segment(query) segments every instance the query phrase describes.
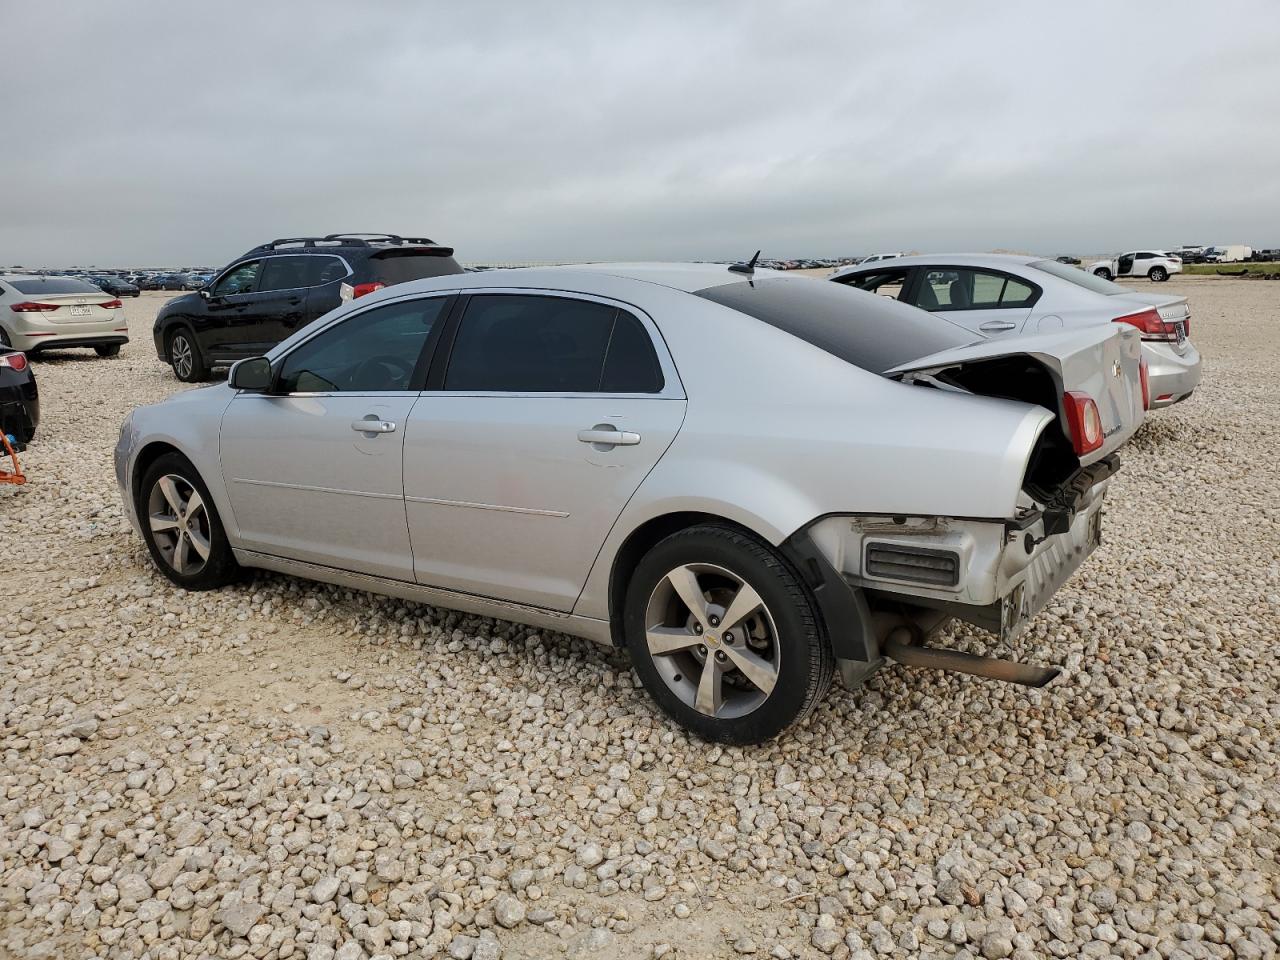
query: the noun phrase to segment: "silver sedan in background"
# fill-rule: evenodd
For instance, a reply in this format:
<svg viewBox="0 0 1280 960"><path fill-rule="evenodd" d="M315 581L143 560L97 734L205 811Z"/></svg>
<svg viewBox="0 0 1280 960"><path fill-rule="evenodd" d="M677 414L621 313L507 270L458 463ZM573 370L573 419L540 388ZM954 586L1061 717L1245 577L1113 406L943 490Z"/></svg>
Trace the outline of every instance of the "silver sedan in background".
<svg viewBox="0 0 1280 960"><path fill-rule="evenodd" d="M182 588L207 589L229 584L242 567L256 567L510 620L627 647L646 690L670 716L705 739L750 744L775 735L820 703L836 670L856 685L887 659L1042 685L1057 671L925 646L923 640L952 616L969 620L1006 639L1028 622L1099 543L1102 500L1120 447L1143 420L1138 332L1117 323L1002 342L983 341L942 317L827 282L737 266L643 264L491 271L408 282L345 304L257 358L240 361L225 382L134 410L122 427L115 463L126 511L161 571Z"/></svg>
<svg viewBox="0 0 1280 960"><path fill-rule="evenodd" d="M833 272L831 281L890 296L961 324L981 337L1000 338L1117 322L1131 326L1140 331L1148 370L1152 409L1166 407L1189 397L1201 381L1201 358L1190 338L1190 309L1186 296L1140 292L1056 260L1024 256L988 254L914 255L866 267L861 265Z"/></svg>

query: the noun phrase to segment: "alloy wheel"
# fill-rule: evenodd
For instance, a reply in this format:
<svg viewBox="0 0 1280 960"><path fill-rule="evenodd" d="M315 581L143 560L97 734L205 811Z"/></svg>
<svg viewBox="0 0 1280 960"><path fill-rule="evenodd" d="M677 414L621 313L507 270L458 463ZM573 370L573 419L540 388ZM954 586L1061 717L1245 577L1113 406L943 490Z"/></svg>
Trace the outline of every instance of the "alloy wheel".
<svg viewBox="0 0 1280 960"><path fill-rule="evenodd" d="M184 575L198 574L208 561L211 550L211 530L209 513L201 495L187 479L177 474L165 474L158 479L151 490L148 501L148 522L154 542L162 557L175 572Z"/></svg>
<svg viewBox="0 0 1280 960"><path fill-rule="evenodd" d="M193 349L190 343L183 334L178 334L173 338L170 349L171 361L177 375L183 379L191 376L193 365Z"/></svg>
<svg viewBox="0 0 1280 960"><path fill-rule="evenodd" d="M751 713L766 701L776 686L780 659L777 632L773 617L755 589L739 575L714 564L684 564L668 572L653 588L646 610L645 639L653 664L667 687L687 705L703 714L719 719L731 719Z"/></svg>

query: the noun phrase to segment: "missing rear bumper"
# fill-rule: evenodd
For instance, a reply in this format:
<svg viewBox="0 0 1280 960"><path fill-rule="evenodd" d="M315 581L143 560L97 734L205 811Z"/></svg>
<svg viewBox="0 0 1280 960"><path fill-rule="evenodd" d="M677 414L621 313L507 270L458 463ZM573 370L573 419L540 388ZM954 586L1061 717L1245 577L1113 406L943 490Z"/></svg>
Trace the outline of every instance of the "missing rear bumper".
<svg viewBox="0 0 1280 960"><path fill-rule="evenodd" d="M894 630L881 644L883 655L906 666L929 667L1015 683L1031 687L1043 687L1059 675L1060 669L996 658L984 657L959 651L931 647L915 642L915 636L910 629L903 627Z"/></svg>

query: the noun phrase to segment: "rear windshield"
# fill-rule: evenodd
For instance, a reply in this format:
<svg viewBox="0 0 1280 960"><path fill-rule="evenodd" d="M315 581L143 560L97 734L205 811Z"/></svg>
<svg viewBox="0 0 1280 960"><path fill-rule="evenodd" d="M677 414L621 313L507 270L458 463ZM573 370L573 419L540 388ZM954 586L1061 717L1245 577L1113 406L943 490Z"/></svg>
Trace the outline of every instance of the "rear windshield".
<svg viewBox="0 0 1280 960"><path fill-rule="evenodd" d="M774 278L719 285L698 291L697 295L748 315L776 327L854 365L878 374L900 365L941 351L975 342L973 333L943 318L896 301L835 283L806 278Z"/></svg>
<svg viewBox="0 0 1280 960"><path fill-rule="evenodd" d="M1029 264L1035 269L1048 273L1091 291L1108 296L1132 292L1126 288L1074 266L1051 260L1043 260Z"/></svg>
<svg viewBox="0 0 1280 960"><path fill-rule="evenodd" d="M374 255L369 261L374 280L390 285L417 279L462 273L462 269L452 256L441 256L430 251L409 249L387 251Z"/></svg>
<svg viewBox="0 0 1280 960"><path fill-rule="evenodd" d="M87 293L92 294L101 294L100 288L94 284L78 279L66 277L44 277L6 281L22 294L47 295Z"/></svg>

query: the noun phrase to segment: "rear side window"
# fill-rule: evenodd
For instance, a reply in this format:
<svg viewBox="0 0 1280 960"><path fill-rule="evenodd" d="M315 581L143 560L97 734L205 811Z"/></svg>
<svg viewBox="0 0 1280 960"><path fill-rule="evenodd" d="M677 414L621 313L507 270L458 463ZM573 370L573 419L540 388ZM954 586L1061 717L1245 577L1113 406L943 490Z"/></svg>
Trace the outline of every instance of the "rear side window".
<svg viewBox="0 0 1280 960"><path fill-rule="evenodd" d="M942 268L924 270L911 302L922 309L934 311L1028 307L1037 297L1037 290L1029 284L1007 275L979 270Z"/></svg>
<svg viewBox="0 0 1280 960"><path fill-rule="evenodd" d="M452 256L441 256L433 251L412 249L390 250L378 253L370 258L369 265L372 280L389 285L418 279L462 273L462 269Z"/></svg>
<svg viewBox="0 0 1280 960"><path fill-rule="evenodd" d="M662 375L648 334L636 318L613 306L568 298L501 294L472 296L455 338L443 389L457 391L541 393L656 393L662 389Z"/></svg>
<svg viewBox="0 0 1280 960"><path fill-rule="evenodd" d="M975 335L950 321L904 304L827 281L804 278L773 278L728 283L696 292L698 296L730 308L785 331L849 363L875 373L882 373L899 365L944 350L974 342Z"/></svg>
<svg viewBox="0 0 1280 960"><path fill-rule="evenodd" d="M50 295L83 293L90 294L101 294L101 289L95 284L74 278L64 277L49 277L6 281L19 292L28 295Z"/></svg>

